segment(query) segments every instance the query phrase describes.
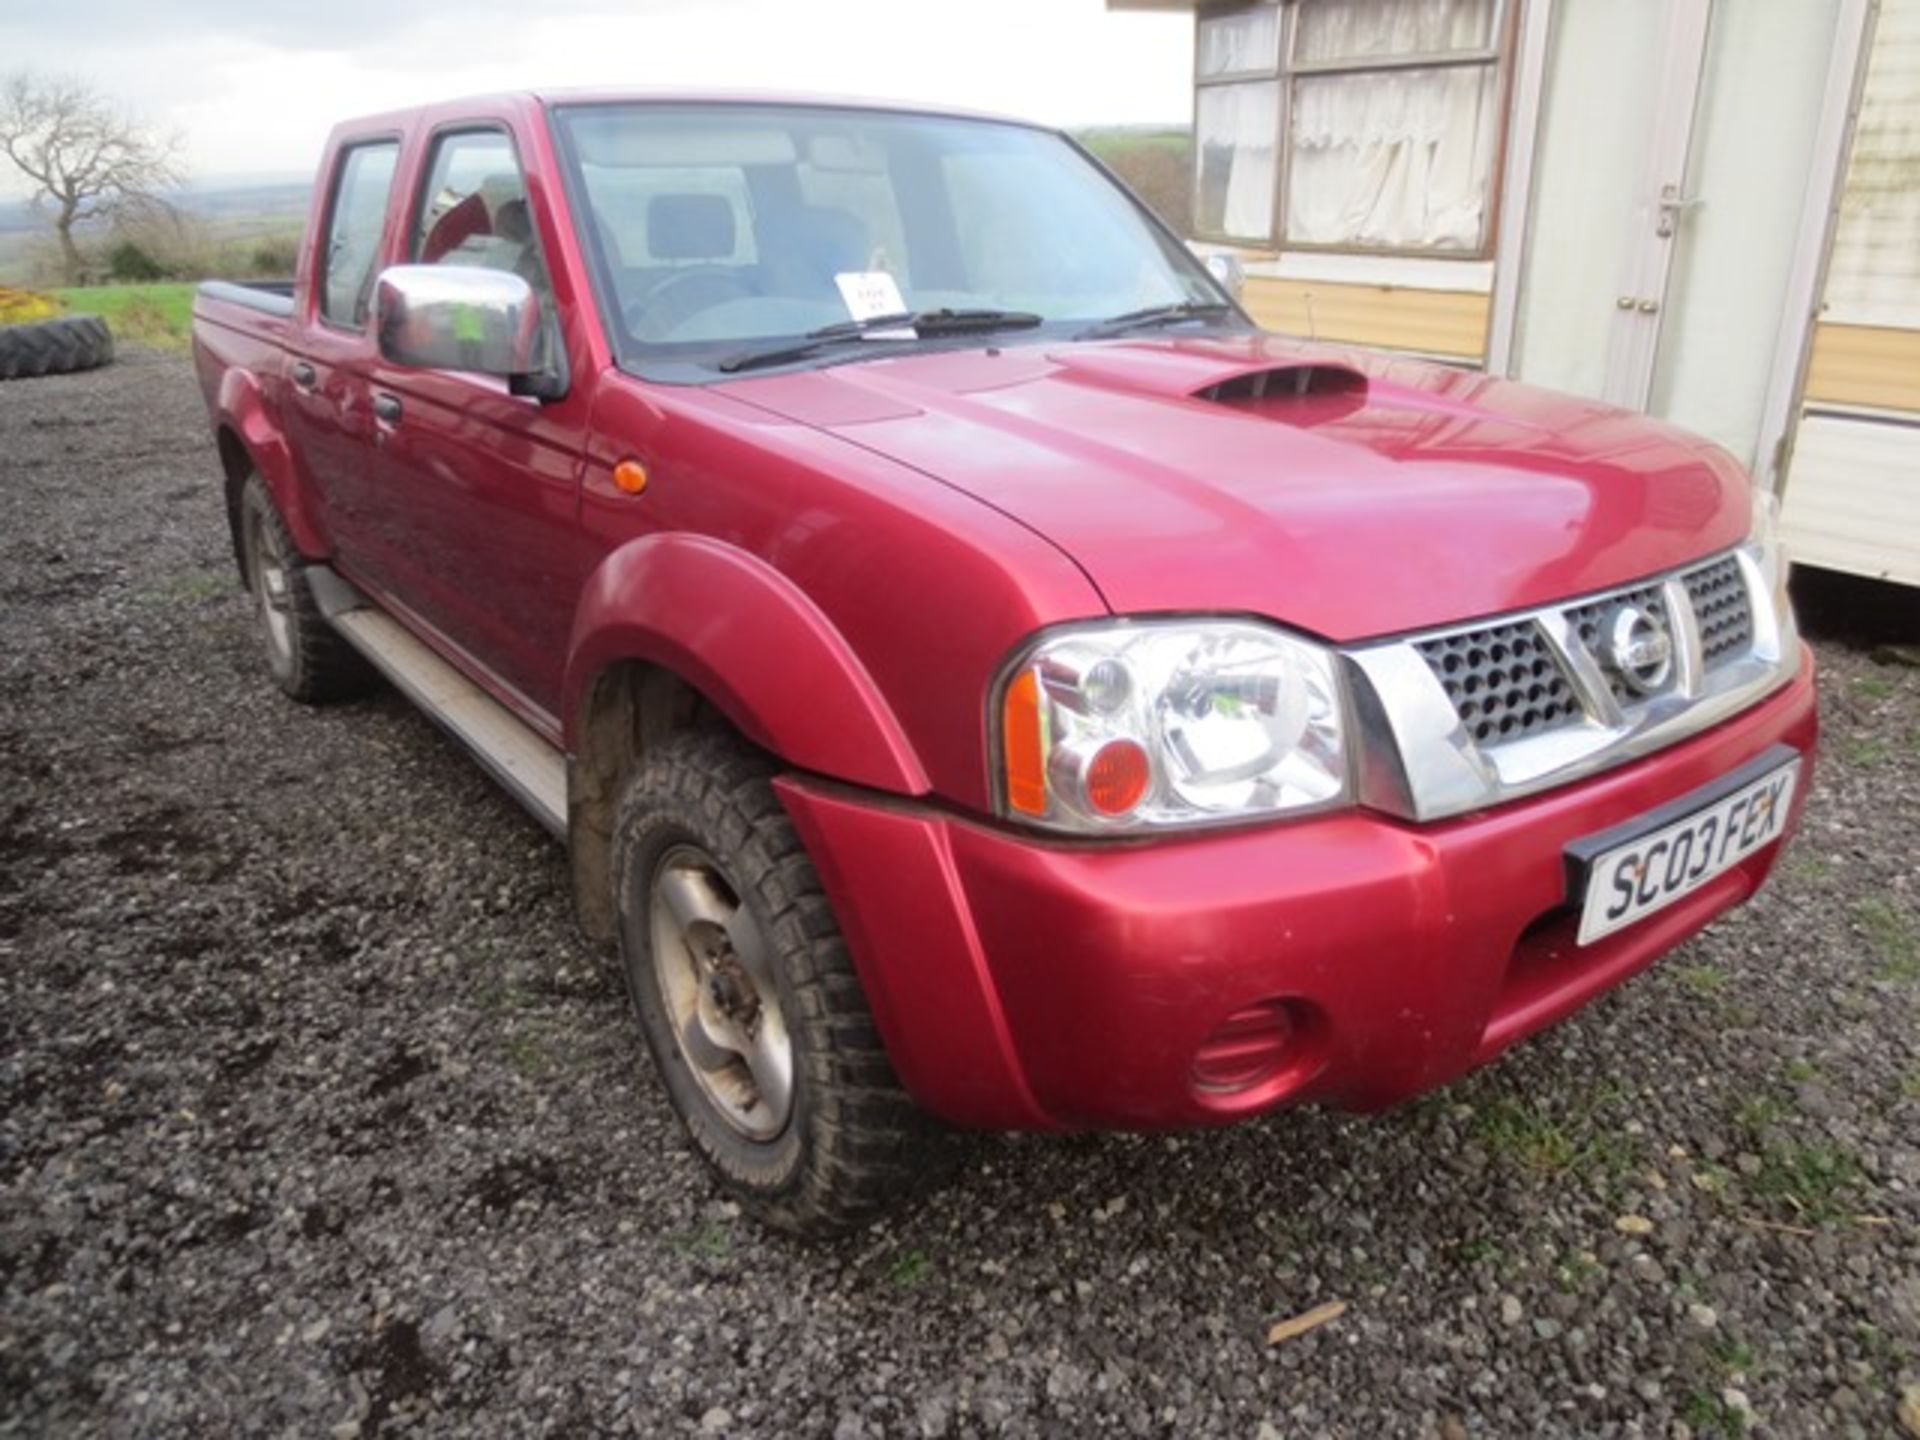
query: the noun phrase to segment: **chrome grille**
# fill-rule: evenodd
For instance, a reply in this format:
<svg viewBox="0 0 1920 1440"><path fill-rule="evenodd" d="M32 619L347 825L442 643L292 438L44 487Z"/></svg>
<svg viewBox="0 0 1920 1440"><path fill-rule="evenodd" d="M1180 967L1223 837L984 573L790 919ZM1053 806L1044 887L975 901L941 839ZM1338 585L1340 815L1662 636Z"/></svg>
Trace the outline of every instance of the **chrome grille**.
<svg viewBox="0 0 1920 1440"><path fill-rule="evenodd" d="M1357 783L1367 805L1422 822L1467 813L1591 775L1703 731L1789 682L1800 667L1800 645L1790 609L1773 604L1767 578L1773 558L1756 549L1740 549L1648 581L1483 622L1355 646L1343 652L1360 692L1356 708L1380 753L1393 755L1398 764L1362 766ZM1651 692L1625 685L1609 669L1612 617L1623 605L1636 605L1673 639L1672 676Z"/></svg>
<svg viewBox="0 0 1920 1440"><path fill-rule="evenodd" d="M1573 688L1532 620L1524 620L1419 641L1418 650L1440 680L1464 727L1477 743L1488 744L1517 739L1577 720L1582 712Z"/></svg>
<svg viewBox="0 0 1920 1440"><path fill-rule="evenodd" d="M1753 639L1752 603L1736 560L1731 556L1685 574L1684 582L1698 625L1704 667L1710 670L1746 651Z"/></svg>
<svg viewBox="0 0 1920 1440"><path fill-rule="evenodd" d="M1609 595L1569 609L1566 613L1568 622L1579 642L1600 665L1614 699L1624 706L1642 696L1612 664L1607 644L1607 624L1622 605L1634 605L1644 610L1671 636L1676 629L1666 606L1661 585L1650 585Z"/></svg>

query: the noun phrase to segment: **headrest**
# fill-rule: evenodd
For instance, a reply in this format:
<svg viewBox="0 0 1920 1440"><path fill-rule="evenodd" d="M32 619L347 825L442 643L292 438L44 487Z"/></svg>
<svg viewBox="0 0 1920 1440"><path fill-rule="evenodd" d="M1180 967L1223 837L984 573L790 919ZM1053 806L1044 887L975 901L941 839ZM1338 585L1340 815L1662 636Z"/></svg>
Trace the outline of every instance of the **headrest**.
<svg viewBox="0 0 1920 1440"><path fill-rule="evenodd" d="M522 244L530 243L533 238L533 229L529 205L525 199L515 198L503 202L494 213L492 223L494 233L501 238Z"/></svg>
<svg viewBox="0 0 1920 1440"><path fill-rule="evenodd" d="M697 193L658 195L649 202L647 216L648 249L655 260L718 260L730 257L735 250L735 224L732 204L725 196Z"/></svg>

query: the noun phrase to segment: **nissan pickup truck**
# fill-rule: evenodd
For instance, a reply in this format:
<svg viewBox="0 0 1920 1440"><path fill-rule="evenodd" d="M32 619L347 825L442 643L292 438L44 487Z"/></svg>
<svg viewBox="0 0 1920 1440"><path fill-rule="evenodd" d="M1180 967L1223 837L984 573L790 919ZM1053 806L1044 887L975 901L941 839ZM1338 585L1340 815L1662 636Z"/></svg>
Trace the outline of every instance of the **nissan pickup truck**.
<svg viewBox="0 0 1920 1440"><path fill-rule="evenodd" d="M1309 1102L1372 1111L1460 1077L1625 980L1756 892L1807 797L1817 729L1811 660L1796 634L1771 501L1724 451L1645 417L1470 372L1264 334L1217 275L1066 135L978 114L788 97L601 93L496 97L377 116L333 132L292 288L201 287L193 349L224 472L233 543L272 679L300 702L340 700L383 676L419 704L566 845L579 924L618 959L663 1088L717 1178L771 1225L817 1234L859 1223L910 1190L957 1128L1204 1127Z"/></svg>

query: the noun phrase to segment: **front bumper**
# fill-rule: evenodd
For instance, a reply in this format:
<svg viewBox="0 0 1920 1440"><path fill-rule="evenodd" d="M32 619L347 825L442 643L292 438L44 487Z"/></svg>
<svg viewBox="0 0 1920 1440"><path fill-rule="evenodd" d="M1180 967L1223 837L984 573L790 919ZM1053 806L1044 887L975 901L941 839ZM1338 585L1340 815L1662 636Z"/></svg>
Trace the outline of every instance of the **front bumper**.
<svg viewBox="0 0 1920 1440"><path fill-rule="evenodd" d="M1807 756L1789 834L1809 791L1817 728L1811 656L1788 686L1708 732L1592 779L1473 815L1423 827L1361 811L1287 824L1125 844L1050 841L796 777L780 781L781 795L824 879L898 1074L920 1104L958 1124L995 1128L1146 1127L1217 1123L1280 1104L1315 1099L1354 1109L1380 1108L1455 1078L1639 971L1759 888L1781 849L1771 845L1661 912L1577 950L1565 848L1708 784L1779 742ZM1229 1014L1277 996L1304 1002L1316 1019L1286 1086L1224 1099L1190 1083L1194 1053Z"/></svg>

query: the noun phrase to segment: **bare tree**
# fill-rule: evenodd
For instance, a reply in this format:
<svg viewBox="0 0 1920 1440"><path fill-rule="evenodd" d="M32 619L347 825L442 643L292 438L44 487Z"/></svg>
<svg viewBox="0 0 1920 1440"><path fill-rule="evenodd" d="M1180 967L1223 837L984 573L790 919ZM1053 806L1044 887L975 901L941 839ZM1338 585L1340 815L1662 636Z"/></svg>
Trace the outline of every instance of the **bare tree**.
<svg viewBox="0 0 1920 1440"><path fill-rule="evenodd" d="M41 77L23 70L9 75L0 84L0 152L34 184L34 202L51 207L68 285L80 283L84 263L73 235L75 225L145 206L164 205L157 193L181 182L177 137L159 136L136 122L83 82L73 79Z"/></svg>

